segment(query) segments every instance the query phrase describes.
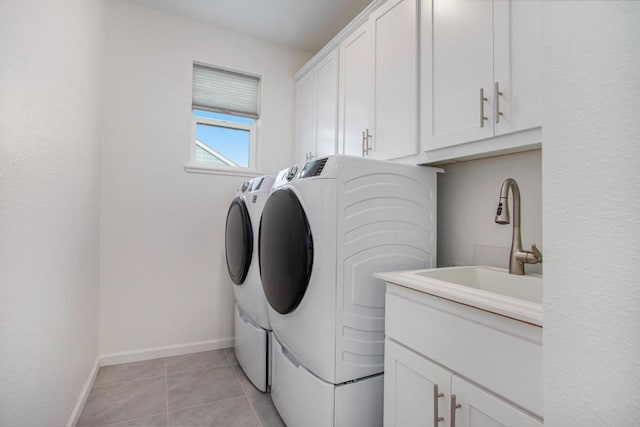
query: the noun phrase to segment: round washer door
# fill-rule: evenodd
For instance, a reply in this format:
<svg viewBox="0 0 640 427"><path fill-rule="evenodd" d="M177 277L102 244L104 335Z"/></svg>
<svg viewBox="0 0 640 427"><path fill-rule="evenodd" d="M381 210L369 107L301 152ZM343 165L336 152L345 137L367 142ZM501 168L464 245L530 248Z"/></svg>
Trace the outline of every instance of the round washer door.
<svg viewBox="0 0 640 427"><path fill-rule="evenodd" d="M233 282L237 285L241 285L244 281L247 275L251 262L253 247L253 235L250 217L244 200L240 198L235 198L231 204L228 211L226 223L225 244L226 261L229 274Z"/></svg>
<svg viewBox="0 0 640 427"><path fill-rule="evenodd" d="M271 194L267 200L263 210L260 226L259 245L259 260L262 283L265 295L272 308L282 315L292 312L300 303L308 286L311 274L313 262L313 241L308 221L303 208L293 191L289 189L280 189Z"/></svg>

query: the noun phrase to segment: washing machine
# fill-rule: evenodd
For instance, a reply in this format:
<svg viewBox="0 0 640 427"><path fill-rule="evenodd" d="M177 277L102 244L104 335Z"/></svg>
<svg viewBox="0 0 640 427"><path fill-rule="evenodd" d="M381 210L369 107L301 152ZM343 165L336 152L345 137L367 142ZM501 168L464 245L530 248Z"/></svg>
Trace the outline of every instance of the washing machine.
<svg viewBox="0 0 640 427"><path fill-rule="evenodd" d="M235 297L234 318L234 350L240 366L254 385L263 392L268 391L269 373L269 337L271 329L267 311L267 304L261 283L258 260L258 234L261 214L264 204L275 179L273 176L262 176L243 183L230 205L227 216L225 237L226 261L229 275L234 284L233 288Z"/></svg>
<svg viewBox="0 0 640 427"><path fill-rule="evenodd" d="M373 277L374 272L434 267L436 254L436 169L344 156L331 156L281 171L277 177L262 214L259 241L260 265L263 289L269 304L268 314L273 331L273 347L271 392L274 403L288 427L366 427L382 425L383 392L385 283Z"/></svg>

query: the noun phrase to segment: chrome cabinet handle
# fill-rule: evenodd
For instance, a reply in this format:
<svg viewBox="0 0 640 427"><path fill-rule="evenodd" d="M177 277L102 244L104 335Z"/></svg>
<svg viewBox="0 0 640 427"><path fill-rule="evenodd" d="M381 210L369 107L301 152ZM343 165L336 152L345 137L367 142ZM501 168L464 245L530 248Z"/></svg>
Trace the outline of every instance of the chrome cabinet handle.
<svg viewBox="0 0 640 427"><path fill-rule="evenodd" d="M434 427L438 427L439 422L444 421L444 417L439 416L439 407L438 402L439 398L444 397L444 393L439 393L437 384L434 384L433 399L434 411L433 409L434 416L433 423Z"/></svg>
<svg viewBox="0 0 640 427"><path fill-rule="evenodd" d="M500 98L503 94L504 93L499 90L499 82L495 82L494 85L494 107L495 123L499 124L500 122L500 117L504 115L500 110L499 103Z"/></svg>
<svg viewBox="0 0 640 427"><path fill-rule="evenodd" d="M308 155L308 160L312 160L316 157L311 153L313 152L309 152Z"/></svg>
<svg viewBox="0 0 640 427"><path fill-rule="evenodd" d="M450 422L450 427L455 427L456 419L455 421L456 416L456 412L455 411L460 408L461 408L461 404L457 404L456 400L457 398L455 394L451 394L451 401Z"/></svg>
<svg viewBox="0 0 640 427"><path fill-rule="evenodd" d="M366 145L366 150L367 156L371 150L372 152L372 149L369 144L369 142L373 136L374 135L371 135L368 128L366 130L366 140L365 147Z"/></svg>
<svg viewBox="0 0 640 427"><path fill-rule="evenodd" d="M369 145L369 140L374 136L369 133L369 129L367 128L366 130L362 132L362 155L363 157L367 156L370 151L372 151L372 150Z"/></svg>
<svg viewBox="0 0 640 427"><path fill-rule="evenodd" d="M484 121L489 119L484 114L484 102L489 100L484 95L484 90L482 87L480 90L480 127L483 128L484 126Z"/></svg>

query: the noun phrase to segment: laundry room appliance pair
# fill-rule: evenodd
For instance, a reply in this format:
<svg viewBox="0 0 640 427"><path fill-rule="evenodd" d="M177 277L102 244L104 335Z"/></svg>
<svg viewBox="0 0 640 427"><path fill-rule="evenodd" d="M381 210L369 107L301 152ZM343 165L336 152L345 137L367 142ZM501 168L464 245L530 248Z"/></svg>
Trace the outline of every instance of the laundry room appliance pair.
<svg viewBox="0 0 640 427"><path fill-rule="evenodd" d="M228 210L226 225L225 245L226 259L229 275L234 284L233 289L235 298L234 317L234 348L236 357L241 367L255 387L264 393L268 390L269 354L269 334L271 329L267 311L267 304L261 284L258 260L258 247L259 225L263 207L276 177L264 176L246 182L239 188Z"/></svg>
<svg viewBox="0 0 640 427"><path fill-rule="evenodd" d="M268 316L272 330L271 394L275 405L288 427L370 427L382 425L383 392L385 283L373 277L374 272L428 268L435 266L436 244L436 169L344 156L331 157L309 162L299 169L294 166L279 173L263 209L260 227L259 258L262 286L269 305Z"/></svg>

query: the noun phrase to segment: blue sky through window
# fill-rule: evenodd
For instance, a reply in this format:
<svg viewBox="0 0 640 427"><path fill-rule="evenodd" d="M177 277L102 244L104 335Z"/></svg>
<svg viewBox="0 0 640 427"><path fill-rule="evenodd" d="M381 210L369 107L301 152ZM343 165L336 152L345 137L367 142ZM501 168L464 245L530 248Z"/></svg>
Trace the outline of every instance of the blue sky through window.
<svg viewBox="0 0 640 427"><path fill-rule="evenodd" d="M197 124L196 129L196 138L204 144L222 155L240 167L249 168L249 162L250 135L249 131L205 124ZM193 109L193 114L197 117L204 117L238 123L247 124L253 123L253 119L244 117Z"/></svg>

